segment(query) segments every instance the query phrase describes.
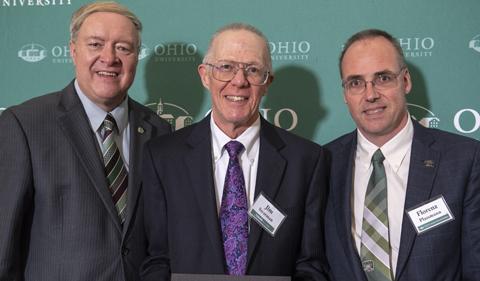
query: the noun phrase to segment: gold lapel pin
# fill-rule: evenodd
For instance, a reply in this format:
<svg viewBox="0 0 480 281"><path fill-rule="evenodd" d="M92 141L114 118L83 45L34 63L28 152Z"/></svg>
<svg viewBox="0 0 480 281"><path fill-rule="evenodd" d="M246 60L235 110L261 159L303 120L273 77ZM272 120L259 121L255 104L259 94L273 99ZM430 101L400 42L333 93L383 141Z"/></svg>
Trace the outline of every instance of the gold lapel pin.
<svg viewBox="0 0 480 281"><path fill-rule="evenodd" d="M137 132L141 134L143 134L145 131L143 127L139 126L137 129Z"/></svg>

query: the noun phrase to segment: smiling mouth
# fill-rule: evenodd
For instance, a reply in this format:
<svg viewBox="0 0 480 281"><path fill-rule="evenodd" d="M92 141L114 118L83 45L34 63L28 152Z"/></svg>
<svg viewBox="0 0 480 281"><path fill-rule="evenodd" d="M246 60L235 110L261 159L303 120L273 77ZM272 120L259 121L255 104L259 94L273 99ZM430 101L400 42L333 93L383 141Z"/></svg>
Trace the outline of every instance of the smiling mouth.
<svg viewBox="0 0 480 281"><path fill-rule="evenodd" d="M247 97L239 96L225 96L226 99L230 101L236 102L245 101L243 100L248 100L248 98Z"/></svg>
<svg viewBox="0 0 480 281"><path fill-rule="evenodd" d="M96 72L97 75L105 77L118 77L118 73L114 72L103 71L100 71Z"/></svg>
<svg viewBox="0 0 480 281"><path fill-rule="evenodd" d="M383 107L379 107L381 108L377 108L365 110L363 112L367 115L372 115L380 113L381 113L386 109Z"/></svg>

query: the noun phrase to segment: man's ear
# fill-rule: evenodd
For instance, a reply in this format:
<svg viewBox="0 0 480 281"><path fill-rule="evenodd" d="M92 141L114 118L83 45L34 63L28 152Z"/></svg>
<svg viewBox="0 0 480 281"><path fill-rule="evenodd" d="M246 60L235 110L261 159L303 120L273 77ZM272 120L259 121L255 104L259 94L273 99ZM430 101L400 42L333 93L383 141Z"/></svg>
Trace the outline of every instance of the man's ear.
<svg viewBox="0 0 480 281"><path fill-rule="evenodd" d="M200 64L197 69L199 75L203 85L206 89L210 90L209 86L210 82L210 78L208 74L208 70L206 65L204 64Z"/></svg>
<svg viewBox="0 0 480 281"><path fill-rule="evenodd" d="M412 82L409 70L407 68L403 77L404 89L405 94L407 94L411 91L412 87Z"/></svg>

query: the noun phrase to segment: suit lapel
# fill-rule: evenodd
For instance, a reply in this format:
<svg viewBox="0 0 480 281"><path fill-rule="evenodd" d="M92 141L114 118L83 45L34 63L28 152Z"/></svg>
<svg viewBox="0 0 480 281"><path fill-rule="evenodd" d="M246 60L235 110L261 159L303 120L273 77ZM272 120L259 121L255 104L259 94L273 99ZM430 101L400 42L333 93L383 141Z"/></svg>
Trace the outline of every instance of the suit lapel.
<svg viewBox="0 0 480 281"><path fill-rule="evenodd" d="M127 212L125 224L124 231L126 231L135 212L141 187L141 180L139 167L141 167L141 164L144 144L152 137L152 125L148 121L148 116L144 111L137 108L137 104L133 101L129 99L129 112L130 134L130 145L129 160L130 158L129 182L127 192Z"/></svg>
<svg viewBox="0 0 480 281"><path fill-rule="evenodd" d="M343 142L342 150L338 151L331 151L337 155L333 158L338 159L331 168L332 172L331 181L335 183L331 185L331 193L337 224L338 236L346 256L349 262L348 268L352 270L356 280L365 280L365 275L363 272L358 253L352 235L352 211L351 202L353 187L353 177L357 139L356 130L350 134L350 137ZM346 177L345 175L346 168Z"/></svg>
<svg viewBox="0 0 480 281"><path fill-rule="evenodd" d="M423 127L414 121L414 135L412 144L410 165L409 169L409 173L404 210L407 210L420 204L430 198L437 169L440 159L440 154L436 151L430 148L434 140ZM403 217L401 239L395 280L399 280L404 270L411 252L413 245L417 235L408 216L405 211ZM424 164L427 159L429 163L433 163L433 166Z"/></svg>
<svg viewBox="0 0 480 281"><path fill-rule="evenodd" d="M86 173L91 181L93 186L99 195L107 210L119 231L121 231L119 219L113 203L111 195L108 189L104 172L104 168L99 151L99 147L91 128L82 104L76 93L72 81L62 92L62 96L59 107L57 120L66 137L71 144L74 152L84 168Z"/></svg>
<svg viewBox="0 0 480 281"><path fill-rule="evenodd" d="M286 159L280 154L280 149L285 145L274 129L275 128L261 117L260 142L257 176L255 191L255 199L262 191L270 200L274 201L278 191L286 166ZM248 257L247 261L250 263L253 254L260 238L264 232L258 224L252 221L251 220L248 243Z"/></svg>
<svg viewBox="0 0 480 281"><path fill-rule="evenodd" d="M198 123L187 140L187 145L191 146L191 152L187 154L183 160L193 193L196 198L202 218L206 227L212 247L212 252L217 259L217 263L222 264L222 268L225 268L224 254L221 233L217 211L217 206L215 194L215 187L213 177L210 119L210 114Z"/></svg>

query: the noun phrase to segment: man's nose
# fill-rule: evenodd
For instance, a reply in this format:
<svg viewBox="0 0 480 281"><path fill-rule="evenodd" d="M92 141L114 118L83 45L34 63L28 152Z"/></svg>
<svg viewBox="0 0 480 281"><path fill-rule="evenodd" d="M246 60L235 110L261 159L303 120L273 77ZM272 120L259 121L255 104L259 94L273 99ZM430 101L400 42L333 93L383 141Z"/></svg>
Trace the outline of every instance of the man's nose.
<svg viewBox="0 0 480 281"><path fill-rule="evenodd" d="M231 81L232 84L238 86L244 86L248 84L249 82L246 75L245 70L245 68L241 68L239 67L236 72L232 80Z"/></svg>
<svg viewBox="0 0 480 281"><path fill-rule="evenodd" d="M374 101L379 98L379 95L376 89L375 90L375 85L373 81L366 81L365 84L365 93L364 93L366 101Z"/></svg>
<svg viewBox="0 0 480 281"><path fill-rule="evenodd" d="M117 60L115 47L113 46L111 46L105 45L101 52L101 56L100 58L102 62L108 65L110 65L114 63Z"/></svg>

